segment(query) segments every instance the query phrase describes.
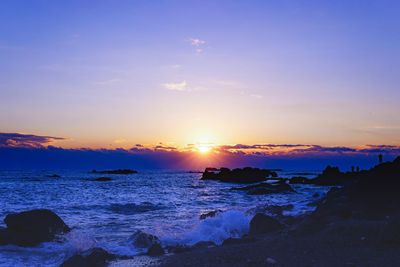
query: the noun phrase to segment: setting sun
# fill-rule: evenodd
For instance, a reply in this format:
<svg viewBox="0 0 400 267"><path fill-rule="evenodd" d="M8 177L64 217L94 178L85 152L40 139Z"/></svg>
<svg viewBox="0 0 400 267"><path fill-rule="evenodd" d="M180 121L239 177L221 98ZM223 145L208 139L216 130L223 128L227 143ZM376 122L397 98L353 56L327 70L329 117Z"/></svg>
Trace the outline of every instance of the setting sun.
<svg viewBox="0 0 400 267"><path fill-rule="evenodd" d="M196 147L198 151L202 154L206 154L207 153L212 149L212 145L210 144L197 144Z"/></svg>

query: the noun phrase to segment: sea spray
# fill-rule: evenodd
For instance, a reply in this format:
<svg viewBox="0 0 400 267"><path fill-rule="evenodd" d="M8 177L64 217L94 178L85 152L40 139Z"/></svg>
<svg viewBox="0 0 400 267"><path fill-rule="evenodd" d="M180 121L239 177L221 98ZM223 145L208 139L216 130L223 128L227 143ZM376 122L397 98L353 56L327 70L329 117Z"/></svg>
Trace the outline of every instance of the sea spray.
<svg viewBox="0 0 400 267"><path fill-rule="evenodd" d="M165 241L167 243L174 243L192 245L198 242L203 241L212 241L218 245L222 244L225 239L232 237L240 237L249 232L249 223L252 217L241 211L232 210L217 214L215 217L207 218L198 222L198 225L195 226L195 228L186 234L184 234L182 238L174 241L170 239L166 238Z"/></svg>

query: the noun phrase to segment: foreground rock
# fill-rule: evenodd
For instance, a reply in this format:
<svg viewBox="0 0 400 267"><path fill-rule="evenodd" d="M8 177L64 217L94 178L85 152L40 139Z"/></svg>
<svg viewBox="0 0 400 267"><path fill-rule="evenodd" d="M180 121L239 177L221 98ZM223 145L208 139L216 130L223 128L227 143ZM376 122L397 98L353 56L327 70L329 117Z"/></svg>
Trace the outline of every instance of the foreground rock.
<svg viewBox="0 0 400 267"><path fill-rule="evenodd" d="M235 169L231 170L227 168L220 168L219 170L212 168L206 168L202 176L201 180L215 180L223 182L244 183L252 183L266 181L268 177L277 177L276 172L266 169L262 169L246 167L242 169Z"/></svg>
<svg viewBox="0 0 400 267"><path fill-rule="evenodd" d="M114 260L118 257L117 256L108 252L101 248L95 248L88 250L80 254L75 255L71 257L61 264L60 267L103 267L107 266L110 261Z"/></svg>
<svg viewBox="0 0 400 267"><path fill-rule="evenodd" d="M58 215L47 209L38 209L36 210L26 211L18 213L13 213L9 214L5 217L4 221L7 226L7 228L0 229L0 244L3 245L10 244L22 246L35 246L43 242L54 241L58 235L66 233L70 231L70 229Z"/></svg>
<svg viewBox="0 0 400 267"><path fill-rule="evenodd" d="M247 191L247 194L252 195L260 195L278 193L282 193L295 192L291 186L282 181L283 182L271 183L262 183L254 185L246 186L247 187L232 188L232 190Z"/></svg>
<svg viewBox="0 0 400 267"><path fill-rule="evenodd" d="M279 221L267 215L261 213L257 213L252 219L250 222L250 235L257 235L270 233L275 231L280 230L284 227Z"/></svg>
<svg viewBox="0 0 400 267"><path fill-rule="evenodd" d="M92 170L92 173L101 174L120 174L125 175L130 174L134 174L138 173L138 171L130 169L117 169L115 170L101 170L103 171Z"/></svg>

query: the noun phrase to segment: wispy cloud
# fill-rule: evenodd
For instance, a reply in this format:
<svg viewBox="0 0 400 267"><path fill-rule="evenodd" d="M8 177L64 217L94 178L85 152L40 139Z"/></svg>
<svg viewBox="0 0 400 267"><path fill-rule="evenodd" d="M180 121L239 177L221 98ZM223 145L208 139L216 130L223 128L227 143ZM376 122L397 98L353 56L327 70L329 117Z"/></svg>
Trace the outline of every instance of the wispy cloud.
<svg viewBox="0 0 400 267"><path fill-rule="evenodd" d="M207 43L205 42L207 41L202 40L198 38L190 38L189 40L192 46L200 47L201 46Z"/></svg>
<svg viewBox="0 0 400 267"><path fill-rule="evenodd" d="M52 143L53 142L59 140L65 140L65 138L48 136L41 136L29 134L11 133L0 133L0 147L16 147L37 148L41 148Z"/></svg>
<svg viewBox="0 0 400 267"><path fill-rule="evenodd" d="M204 51L204 46L206 43L206 41L198 38L189 38L188 40L193 47L195 47L196 54L197 53L203 53Z"/></svg>
<svg viewBox="0 0 400 267"><path fill-rule="evenodd" d="M187 90L187 82L185 81L181 81L183 82L169 83L165 83L162 85L165 89L175 91L183 91Z"/></svg>

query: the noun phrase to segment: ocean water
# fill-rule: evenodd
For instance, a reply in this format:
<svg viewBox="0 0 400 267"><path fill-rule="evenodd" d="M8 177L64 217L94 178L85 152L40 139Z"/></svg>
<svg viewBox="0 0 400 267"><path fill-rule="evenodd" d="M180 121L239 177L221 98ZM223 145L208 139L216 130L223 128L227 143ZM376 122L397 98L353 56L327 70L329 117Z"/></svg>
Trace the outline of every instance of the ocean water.
<svg viewBox="0 0 400 267"><path fill-rule="evenodd" d="M133 246L130 237L137 229L158 236L164 245L173 244L193 244L199 241L213 241L219 244L228 237L239 237L248 231L249 222L256 209L268 205L294 204L294 209L287 212L290 216L312 211L313 207L307 204L316 200L315 193L322 197L329 188L306 185L294 185L295 193L275 194L256 196L247 195L245 192L229 190L240 185L213 181L200 181L201 173L194 173L171 171L146 171L130 175L106 175L92 174L86 171L60 171L56 172L40 171L0 171L0 226L5 226L3 220L8 213L40 208L50 209L59 215L73 230L64 237L64 241L59 243L51 242L32 248L24 248L16 246L0 246L0 266L57 266L74 253L94 247L102 247L109 251L122 255L135 255L144 252ZM198 219L201 214L218 209L224 211L215 217L204 220ZM103 182L89 181L100 176L113 177L112 181ZM290 176L294 172L280 172L281 177ZM59 174L61 178L48 177L55 173Z"/></svg>

